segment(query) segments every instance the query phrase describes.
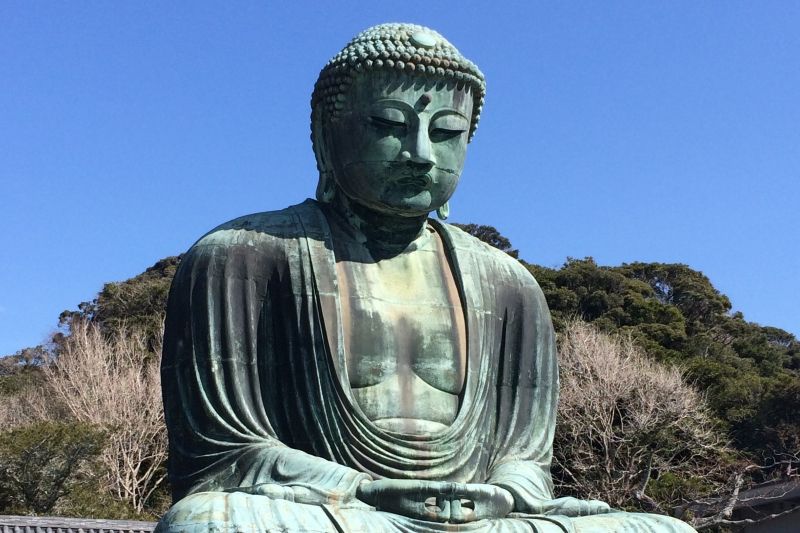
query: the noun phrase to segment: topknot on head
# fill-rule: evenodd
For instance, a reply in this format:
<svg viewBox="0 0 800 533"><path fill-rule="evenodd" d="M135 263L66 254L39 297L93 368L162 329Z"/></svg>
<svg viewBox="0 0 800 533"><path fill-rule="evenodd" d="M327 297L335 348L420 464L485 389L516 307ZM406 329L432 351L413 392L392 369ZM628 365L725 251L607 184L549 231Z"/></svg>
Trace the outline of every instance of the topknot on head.
<svg viewBox="0 0 800 533"><path fill-rule="evenodd" d="M404 23L388 23L371 27L361 32L327 63L320 74L312 96L312 115L319 110L329 119L335 120L343 105L346 90L357 75L368 71L395 72L453 82L460 87L468 87L472 93L474 102L469 135L470 141L477 127L485 96L485 78L476 65L467 59L448 41L436 31L419 25Z"/></svg>

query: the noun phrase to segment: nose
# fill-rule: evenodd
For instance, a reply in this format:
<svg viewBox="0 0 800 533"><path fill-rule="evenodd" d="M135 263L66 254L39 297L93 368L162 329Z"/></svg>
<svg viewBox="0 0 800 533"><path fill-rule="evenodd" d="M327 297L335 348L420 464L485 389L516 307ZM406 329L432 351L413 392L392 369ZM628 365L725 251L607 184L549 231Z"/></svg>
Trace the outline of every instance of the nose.
<svg viewBox="0 0 800 533"><path fill-rule="evenodd" d="M408 150L401 152L401 158L407 160L409 164L417 170L424 172L429 171L435 164L430 138L428 134L427 127L419 127L412 135L409 145Z"/></svg>

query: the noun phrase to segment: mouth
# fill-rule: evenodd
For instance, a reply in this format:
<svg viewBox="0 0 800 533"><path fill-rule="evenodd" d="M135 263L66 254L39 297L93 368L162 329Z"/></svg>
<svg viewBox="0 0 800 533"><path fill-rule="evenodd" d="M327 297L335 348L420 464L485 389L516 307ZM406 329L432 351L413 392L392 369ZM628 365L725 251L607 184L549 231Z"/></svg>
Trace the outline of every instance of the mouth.
<svg viewBox="0 0 800 533"><path fill-rule="evenodd" d="M403 187L409 187L421 189L428 189L432 183L432 177L428 174L421 174L419 175L413 175L405 176L396 180L395 183Z"/></svg>

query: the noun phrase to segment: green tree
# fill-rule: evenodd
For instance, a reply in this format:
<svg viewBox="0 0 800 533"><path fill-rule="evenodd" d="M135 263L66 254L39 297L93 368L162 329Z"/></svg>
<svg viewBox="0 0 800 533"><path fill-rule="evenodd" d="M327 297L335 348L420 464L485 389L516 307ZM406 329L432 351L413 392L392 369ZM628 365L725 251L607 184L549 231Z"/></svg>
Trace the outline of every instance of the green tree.
<svg viewBox="0 0 800 533"><path fill-rule="evenodd" d="M469 224L454 223L453 225L486 243L507 253L512 257L519 258L519 251L513 247L509 239L503 236L495 227L487 225Z"/></svg>
<svg viewBox="0 0 800 533"><path fill-rule="evenodd" d="M180 262L181 256L171 256L160 260L140 274L126 281L107 283L94 300L80 303L77 310L61 312L59 321L60 325L69 329L74 320L86 321L100 327L106 335L113 335L128 328L143 332L155 343L163 321L170 284ZM57 344L64 339L56 339Z"/></svg>
<svg viewBox="0 0 800 533"><path fill-rule="evenodd" d="M682 264L642 263L637 262L619 267L618 271L628 278L641 280L649 285L653 290L653 296L661 303L675 306L681 313L685 320L687 334L691 335L697 332L713 326L719 319L730 311L731 304L728 298L716 289L705 275Z"/></svg>
<svg viewBox="0 0 800 533"><path fill-rule="evenodd" d="M104 447L105 433L88 424L53 422L40 422L13 429L0 434L0 502L3 512L44 514L51 511L59 500L70 492L85 476L88 467Z"/></svg>

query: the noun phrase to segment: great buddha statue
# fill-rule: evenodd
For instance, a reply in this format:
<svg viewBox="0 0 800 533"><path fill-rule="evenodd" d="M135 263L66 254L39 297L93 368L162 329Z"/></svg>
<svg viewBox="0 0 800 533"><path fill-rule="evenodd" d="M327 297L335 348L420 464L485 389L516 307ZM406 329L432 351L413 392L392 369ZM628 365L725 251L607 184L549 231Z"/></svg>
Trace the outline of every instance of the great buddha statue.
<svg viewBox="0 0 800 533"><path fill-rule="evenodd" d="M444 220L484 103L485 85L481 71L436 31L410 24L383 24L360 33L322 69L312 97L312 138L320 176L315 199L282 210L248 215L222 225L201 238L184 256L170 292L162 368L163 391L170 446L169 473L175 504L159 523L158 532L531 532L689 532L694 530L671 517L614 512L603 502L554 497L550 469L558 392L555 340L548 309L537 282L519 262L450 225L427 217L434 211Z"/></svg>

